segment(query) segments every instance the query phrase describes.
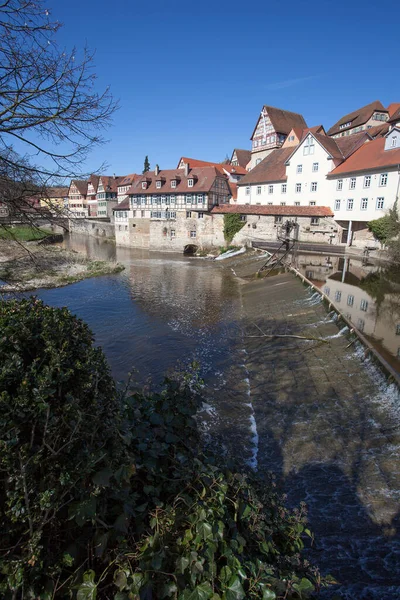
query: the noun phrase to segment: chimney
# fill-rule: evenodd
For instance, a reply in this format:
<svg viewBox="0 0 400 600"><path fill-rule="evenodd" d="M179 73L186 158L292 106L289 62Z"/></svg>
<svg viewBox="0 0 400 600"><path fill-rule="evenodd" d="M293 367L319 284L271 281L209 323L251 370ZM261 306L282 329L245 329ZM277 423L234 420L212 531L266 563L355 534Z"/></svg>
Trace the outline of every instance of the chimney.
<svg viewBox="0 0 400 600"><path fill-rule="evenodd" d="M158 176L160 171L159 166L160 165L156 164L155 169L155 176Z"/></svg>
<svg viewBox="0 0 400 600"><path fill-rule="evenodd" d="M184 166L184 171L186 178L189 174L189 163L185 163Z"/></svg>

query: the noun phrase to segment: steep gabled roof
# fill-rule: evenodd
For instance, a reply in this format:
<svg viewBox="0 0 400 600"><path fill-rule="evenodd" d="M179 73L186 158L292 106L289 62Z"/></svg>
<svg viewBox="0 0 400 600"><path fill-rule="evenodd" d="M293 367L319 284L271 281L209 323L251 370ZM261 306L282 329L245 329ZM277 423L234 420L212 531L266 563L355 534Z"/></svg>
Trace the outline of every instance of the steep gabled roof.
<svg viewBox="0 0 400 600"><path fill-rule="evenodd" d="M122 210L129 210L130 207L129 202L129 198L127 197L115 207L114 206L113 211Z"/></svg>
<svg viewBox="0 0 400 600"><path fill-rule="evenodd" d="M97 191L98 184L99 182L100 176L93 174L91 174L89 178L89 182L91 182L96 193Z"/></svg>
<svg viewBox="0 0 400 600"><path fill-rule="evenodd" d="M123 177L120 177L119 184L118 182L118 187L123 186L132 185L132 184L136 177L137 178L141 176L137 174L130 174Z"/></svg>
<svg viewBox="0 0 400 600"><path fill-rule="evenodd" d="M244 177L238 182L238 186L260 183L287 181L285 164L288 157L292 154L293 148L289 147L290 148L281 148L273 150L268 156L257 165Z"/></svg>
<svg viewBox="0 0 400 600"><path fill-rule="evenodd" d="M80 193L81 195L86 196L87 194L87 192L88 182L84 180L72 180L70 185L71 187L71 184L74 184Z"/></svg>
<svg viewBox="0 0 400 600"><path fill-rule="evenodd" d="M234 166L230 164L220 163L216 163L194 159L186 157L181 157L178 163L178 168L182 160L185 164L189 164L190 169L191 168L207 166L212 166L216 168L223 174L225 171L229 173L239 174L243 175L247 173L246 169L240 166Z"/></svg>
<svg viewBox="0 0 400 600"><path fill-rule="evenodd" d="M357 133L350 136L335 138L335 142L343 154L343 158L347 158L349 156L354 152L363 144L371 140L373 138L370 134L370 130ZM328 139L333 139L332 137Z"/></svg>
<svg viewBox="0 0 400 600"><path fill-rule="evenodd" d="M307 128L307 124L302 115L297 113L265 105L262 107L267 113L276 132L288 135L291 130L295 128L303 129ZM252 135L250 139L252 139L257 128L261 115L258 119Z"/></svg>
<svg viewBox="0 0 400 600"><path fill-rule="evenodd" d="M137 194L161 194L170 193L175 194L205 192L209 192L214 184L216 177L222 177L228 182L226 175L222 174L215 166L207 166L203 167L198 167L190 169L188 176L186 177L183 169L179 170L175 169L171 170L160 170L157 178L154 172L150 171L137 178L127 192L128 195ZM156 188L156 180L163 180L161 188ZM188 180L195 178L193 187L188 187ZM175 188L171 188L171 181L179 179ZM148 184L146 189L142 189L142 184L145 180Z"/></svg>
<svg viewBox="0 0 400 600"><path fill-rule="evenodd" d="M390 123L394 123L400 121L400 105L399 108L393 112L388 121Z"/></svg>
<svg viewBox="0 0 400 600"><path fill-rule="evenodd" d="M232 154L236 153L236 156L239 166L245 169L246 169L247 164L250 162L251 158L251 151L249 150L237 149L235 148Z"/></svg>
<svg viewBox="0 0 400 600"><path fill-rule="evenodd" d="M291 158L303 144L307 137L311 136L322 146L329 155L329 157L333 159L342 161L344 157L342 152L338 145L336 140L323 134L314 133L308 132L298 145L294 147L284 148L290 151L288 157L286 158L285 165L288 164Z"/></svg>
<svg viewBox="0 0 400 600"><path fill-rule="evenodd" d="M294 216L313 217L317 216L324 217L330 217L335 216L331 209L331 208L323 206L292 206L270 205L244 205L238 204L234 205L226 204L212 207L211 214L238 214L276 216Z"/></svg>
<svg viewBox="0 0 400 600"><path fill-rule="evenodd" d="M117 192L118 191L118 187L120 180L124 178L124 176L105 176L101 175L100 178L102 182L105 191L113 192Z"/></svg>
<svg viewBox="0 0 400 600"><path fill-rule="evenodd" d="M375 170L380 170L391 167L394 168L400 164L400 148L396 148L385 150L385 143L386 139L381 137L364 144L340 165L328 174L328 177L361 171Z"/></svg>
<svg viewBox="0 0 400 600"><path fill-rule="evenodd" d="M348 114L344 116L338 121L328 130L327 135L330 136L340 132L346 131L348 129L363 125L367 122L375 111L388 112L379 100L377 100ZM341 129L341 126L347 123L351 123L348 126Z"/></svg>
<svg viewBox="0 0 400 600"><path fill-rule="evenodd" d="M368 135L373 139L384 136L389 130L390 126L391 125L387 122L382 122L381 124L371 127L367 129ZM347 137L354 137L352 136L344 136ZM345 138L341 138L339 139L343 139Z"/></svg>
<svg viewBox="0 0 400 600"><path fill-rule="evenodd" d="M392 103L388 106L387 110L389 114L389 121L394 115L394 114L399 112L400 110L400 103Z"/></svg>

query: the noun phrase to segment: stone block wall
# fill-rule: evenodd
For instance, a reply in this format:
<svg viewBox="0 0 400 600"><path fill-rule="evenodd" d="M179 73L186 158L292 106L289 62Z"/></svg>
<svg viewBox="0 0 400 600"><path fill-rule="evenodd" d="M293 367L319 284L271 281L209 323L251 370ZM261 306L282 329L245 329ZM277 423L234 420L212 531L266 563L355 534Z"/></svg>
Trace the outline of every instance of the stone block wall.
<svg viewBox="0 0 400 600"><path fill-rule="evenodd" d="M115 239L115 229L114 224L106 221L94 221L85 219L75 220L71 219L69 223L69 231L77 233L82 233L96 237L104 237L111 238Z"/></svg>

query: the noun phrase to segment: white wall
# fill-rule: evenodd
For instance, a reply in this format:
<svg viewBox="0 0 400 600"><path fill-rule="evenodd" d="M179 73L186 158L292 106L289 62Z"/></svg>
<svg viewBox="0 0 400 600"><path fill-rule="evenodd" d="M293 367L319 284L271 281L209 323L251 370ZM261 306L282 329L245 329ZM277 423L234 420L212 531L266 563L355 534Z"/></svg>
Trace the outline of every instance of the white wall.
<svg viewBox="0 0 400 600"><path fill-rule="evenodd" d="M383 169L378 172L365 172L336 178L329 181L330 189L329 196L332 200L330 205L335 215L335 219L349 221L349 220L366 222L384 216L389 208L392 208L395 202L399 184L399 180L400 174L396 171L386 171ZM383 208L377 208L377 198L384 198ZM387 181L386 185L381 185L381 174L387 174ZM366 210L361 208L362 198L368 198ZM370 187L365 187L365 176L371 176ZM348 200L353 199L353 209L348 208ZM356 180L354 189L350 188L352 179ZM342 181L342 189L338 190L338 181ZM338 209L336 204L336 200L340 200L340 208Z"/></svg>

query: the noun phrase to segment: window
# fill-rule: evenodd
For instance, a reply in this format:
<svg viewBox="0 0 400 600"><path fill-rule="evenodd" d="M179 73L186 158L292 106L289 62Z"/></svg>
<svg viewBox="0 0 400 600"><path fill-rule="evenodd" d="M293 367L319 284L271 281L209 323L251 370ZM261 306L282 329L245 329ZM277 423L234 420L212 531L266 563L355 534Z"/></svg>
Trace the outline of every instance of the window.
<svg viewBox="0 0 400 600"><path fill-rule="evenodd" d="M193 187L194 180L191 178L189 179L188 180L188 187Z"/></svg>
<svg viewBox="0 0 400 600"><path fill-rule="evenodd" d="M186 211L186 218L191 218L191 211Z"/></svg>
<svg viewBox="0 0 400 600"><path fill-rule="evenodd" d="M311 217L311 225L318 225L319 223L319 218L317 217Z"/></svg>
<svg viewBox="0 0 400 600"><path fill-rule="evenodd" d="M368 308L368 302L369 301L362 299L360 303L360 310L366 312Z"/></svg>
<svg viewBox="0 0 400 600"><path fill-rule="evenodd" d="M275 216L275 223L282 223L283 219L283 217L281 216Z"/></svg>
<svg viewBox="0 0 400 600"><path fill-rule="evenodd" d="M341 204L341 200L340 199L336 199L338 200L335 200L335 211L339 211L340 209Z"/></svg>
<svg viewBox="0 0 400 600"><path fill-rule="evenodd" d="M341 291L336 291L334 297L336 302L340 302L341 300Z"/></svg>
<svg viewBox="0 0 400 600"><path fill-rule="evenodd" d="M317 162L313 163L312 168L312 172L318 172L319 168L319 164L320 163Z"/></svg>
<svg viewBox="0 0 400 600"><path fill-rule="evenodd" d="M376 200L376 209L378 210L382 210L384 207L384 198L382 197L378 197Z"/></svg>
<svg viewBox="0 0 400 600"><path fill-rule="evenodd" d="M147 197L143 196L141 198L141 204L144 205L146 204L146 198Z"/></svg>
<svg viewBox="0 0 400 600"><path fill-rule="evenodd" d="M171 188L176 188L176 182L177 184L176 180L171 180Z"/></svg>
<svg viewBox="0 0 400 600"><path fill-rule="evenodd" d="M349 294L347 297L347 305L349 306L353 306L354 302L354 296Z"/></svg>
<svg viewBox="0 0 400 600"><path fill-rule="evenodd" d="M281 207L282 206L285 206L286 204L286 202L280 202Z"/></svg>
<svg viewBox="0 0 400 600"><path fill-rule="evenodd" d="M348 199L347 202L347 210L353 210L354 200L352 199Z"/></svg>
<svg viewBox="0 0 400 600"><path fill-rule="evenodd" d="M143 209L141 212L141 217L144 218L145 218L145 212Z"/></svg>
<svg viewBox="0 0 400 600"><path fill-rule="evenodd" d="M257 186L256 194L259 195L261 194L261 186Z"/></svg>
<svg viewBox="0 0 400 600"><path fill-rule="evenodd" d="M156 187L157 189L161 189L161 181L156 181Z"/></svg>
<svg viewBox="0 0 400 600"><path fill-rule="evenodd" d="M268 193L271 194L273 193L273 185L269 185L268 188Z"/></svg>
<svg viewBox="0 0 400 600"><path fill-rule="evenodd" d="M356 178L350 178L349 185L349 189L355 189L356 185Z"/></svg>
<svg viewBox="0 0 400 600"><path fill-rule="evenodd" d="M261 158L257 158L259 159L256 159L256 166L260 163L262 159Z"/></svg>
<svg viewBox="0 0 400 600"><path fill-rule="evenodd" d="M198 215L198 219L202 219L204 218L204 214L203 212L199 212Z"/></svg>
<svg viewBox="0 0 400 600"><path fill-rule="evenodd" d="M147 182L142 182L142 189L146 189L147 187Z"/></svg>
<svg viewBox="0 0 400 600"><path fill-rule="evenodd" d="M396 329L396 335L400 335L400 324L397 324Z"/></svg>
<svg viewBox="0 0 400 600"><path fill-rule="evenodd" d="M379 186L386 186L387 184L388 174L386 173L384 173L380 175Z"/></svg>
<svg viewBox="0 0 400 600"><path fill-rule="evenodd" d="M247 222L247 216L242 214L241 216L240 214L240 220L245 222L246 220Z"/></svg>
<svg viewBox="0 0 400 600"><path fill-rule="evenodd" d="M294 204L296 206L300 206L300 202L299 201L295 201Z"/></svg>
<svg viewBox="0 0 400 600"><path fill-rule="evenodd" d="M188 204L192 203L192 194L186 194L186 203Z"/></svg>
<svg viewBox="0 0 400 600"><path fill-rule="evenodd" d="M303 155L314 154L314 138L311 136L309 136L306 140L303 149Z"/></svg>
<svg viewBox="0 0 400 600"><path fill-rule="evenodd" d="M323 292L324 290L325 295L329 296L330 294L330 288L327 286L325 286Z"/></svg>
<svg viewBox="0 0 400 600"><path fill-rule="evenodd" d="M296 183L295 189L296 193L300 193L301 191L301 183Z"/></svg>
<svg viewBox="0 0 400 600"><path fill-rule="evenodd" d="M360 206L361 210L367 210L368 204L368 198L362 198L361 200L361 204Z"/></svg>
<svg viewBox="0 0 400 600"><path fill-rule="evenodd" d="M163 203L165 204L169 204L169 198L167 199L168 198L164 195L161 196L161 201L162 205Z"/></svg>
<svg viewBox="0 0 400 600"><path fill-rule="evenodd" d="M246 186L245 191L245 195L248 195L246 196L250 195L250 186Z"/></svg>
<svg viewBox="0 0 400 600"><path fill-rule="evenodd" d="M315 206L316 204L316 202L314 201L310 201L309 204L311 206Z"/></svg>
<svg viewBox="0 0 400 600"><path fill-rule="evenodd" d="M170 232L170 237L172 238L176 237L176 231L173 229L171 229Z"/></svg>
<svg viewBox="0 0 400 600"><path fill-rule="evenodd" d="M202 194L197 194L197 202L201 204L203 203L204 199L204 195Z"/></svg>
<svg viewBox="0 0 400 600"><path fill-rule="evenodd" d="M361 333L364 329L365 325L365 321L362 319L358 319L357 323L357 327Z"/></svg>
<svg viewBox="0 0 400 600"><path fill-rule="evenodd" d="M192 238L196 238L196 232L195 230L191 230L190 233L190 237Z"/></svg>
<svg viewBox="0 0 400 600"><path fill-rule="evenodd" d="M371 184L371 176L368 175L364 177L364 188L369 188Z"/></svg>
<svg viewBox="0 0 400 600"><path fill-rule="evenodd" d="M287 184L282 184L281 187L281 193L286 193L287 189Z"/></svg>
<svg viewBox="0 0 400 600"><path fill-rule="evenodd" d="M302 165L297 165L296 173L299 174L303 173L302 172Z"/></svg>
<svg viewBox="0 0 400 600"><path fill-rule="evenodd" d="M175 195L170 195L170 200L171 204L175 204L176 199Z"/></svg>
<svg viewBox="0 0 400 600"><path fill-rule="evenodd" d="M336 189L339 191L341 191L343 187L343 181L344 180L340 179L338 180L337 181L337 185Z"/></svg>
<svg viewBox="0 0 400 600"><path fill-rule="evenodd" d="M392 147L396 147L397 145L397 136L393 136L391 141L391 145Z"/></svg>
<svg viewBox="0 0 400 600"><path fill-rule="evenodd" d="M311 185L311 192L313 192L317 191L317 182L312 182Z"/></svg>

